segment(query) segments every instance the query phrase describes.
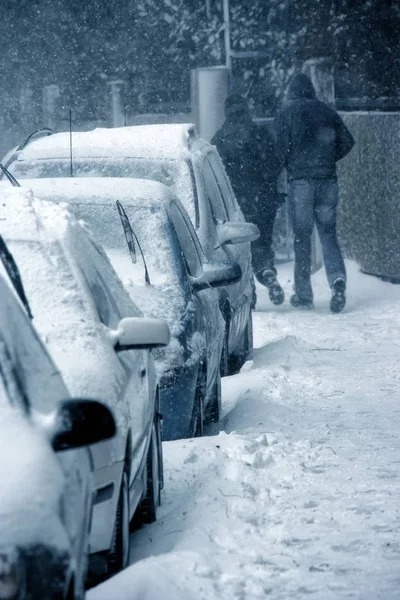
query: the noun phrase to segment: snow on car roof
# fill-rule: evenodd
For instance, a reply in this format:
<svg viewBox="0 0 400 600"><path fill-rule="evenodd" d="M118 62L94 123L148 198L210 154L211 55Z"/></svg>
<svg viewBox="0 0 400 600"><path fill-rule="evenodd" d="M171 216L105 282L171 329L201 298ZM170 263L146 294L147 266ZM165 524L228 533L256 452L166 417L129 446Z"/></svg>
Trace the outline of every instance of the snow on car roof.
<svg viewBox="0 0 400 600"><path fill-rule="evenodd" d="M120 128L100 128L87 132L72 132L72 149L74 158L105 157L117 157L156 156L168 158L184 158L189 155L190 141L196 136L194 124L164 124L158 125L132 126ZM20 160L70 158L70 132L63 132L41 138L27 145L19 154Z"/></svg>

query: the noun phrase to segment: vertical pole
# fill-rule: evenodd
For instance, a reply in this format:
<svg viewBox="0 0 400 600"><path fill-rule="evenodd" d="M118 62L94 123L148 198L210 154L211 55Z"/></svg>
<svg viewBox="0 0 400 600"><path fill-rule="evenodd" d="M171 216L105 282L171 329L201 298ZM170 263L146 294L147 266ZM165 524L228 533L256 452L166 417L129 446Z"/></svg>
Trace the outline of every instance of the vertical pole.
<svg viewBox="0 0 400 600"><path fill-rule="evenodd" d="M230 73L232 66L231 54L230 35L230 17L229 4L229 0L223 0L224 29L225 53L225 63Z"/></svg>
<svg viewBox="0 0 400 600"><path fill-rule="evenodd" d="M70 177L73 177L73 159L72 140L72 111L70 108L69 113L69 124L70 144Z"/></svg>
<svg viewBox="0 0 400 600"><path fill-rule="evenodd" d="M211 17L211 0L205 0L206 8L206 13L207 19L210 19Z"/></svg>

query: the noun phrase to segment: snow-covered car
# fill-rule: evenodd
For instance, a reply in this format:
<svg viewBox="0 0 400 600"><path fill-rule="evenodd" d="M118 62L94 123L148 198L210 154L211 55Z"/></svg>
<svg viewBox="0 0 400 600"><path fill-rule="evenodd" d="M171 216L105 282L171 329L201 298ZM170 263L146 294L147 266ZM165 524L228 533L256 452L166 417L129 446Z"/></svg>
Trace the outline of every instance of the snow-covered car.
<svg viewBox="0 0 400 600"><path fill-rule="evenodd" d="M163 416L163 439L168 440L202 434L204 421L219 419L221 399L221 385L220 366L224 337L224 321L219 308L217 290L211 288L233 284L241 278L240 266L234 262L208 262L203 253L188 215L179 201L165 185L154 181L123 178L61 178L28 180L23 183L32 188L37 197L58 202L67 202L77 217L87 223L95 238L104 248L133 299L146 315L166 319L170 327L172 339L167 349L155 353L161 388L161 412Z"/></svg>
<svg viewBox="0 0 400 600"><path fill-rule="evenodd" d="M136 511L145 523L154 521L163 483L163 475L158 382L150 349L165 345L169 340L168 325L163 321L145 318L130 298L103 251L93 241L67 208L33 199L30 189L12 188L1 183L0 190L1 215L0 230L20 270L37 329L46 343L71 393L77 396L102 398L115 414L119 434L113 439L92 449L96 490L90 546L91 554L97 554L96 567L104 566L102 575L106 576L124 567L129 560L129 524Z"/></svg>
<svg viewBox="0 0 400 600"><path fill-rule="evenodd" d="M110 438L115 432L115 422L110 410L98 402L71 398L59 372L31 323L29 317L11 286L9 272L0 261L0 520L1 528L0 551L0 598L6 600L83 600L88 562L89 539L92 516L93 494L92 459L89 450L83 447ZM1 258L7 254L2 244ZM15 276L15 270L13 265L9 271Z"/></svg>
<svg viewBox="0 0 400 600"><path fill-rule="evenodd" d="M49 177L68 177L72 173L76 176L128 177L151 179L166 184L178 196L192 221L207 260L234 260L241 266L242 279L236 285L219 287L219 302L226 324L225 352L222 367L222 374L230 374L242 365L253 344L251 308L253 302L254 282L252 271L250 242L256 240L259 234L257 226L246 222L233 192L231 185L216 148L199 137L192 124L167 124L105 129L98 129L88 132L77 132L72 134L72 162L69 133L61 133L28 139L27 143L9 153L5 160L14 176L18 178Z"/></svg>

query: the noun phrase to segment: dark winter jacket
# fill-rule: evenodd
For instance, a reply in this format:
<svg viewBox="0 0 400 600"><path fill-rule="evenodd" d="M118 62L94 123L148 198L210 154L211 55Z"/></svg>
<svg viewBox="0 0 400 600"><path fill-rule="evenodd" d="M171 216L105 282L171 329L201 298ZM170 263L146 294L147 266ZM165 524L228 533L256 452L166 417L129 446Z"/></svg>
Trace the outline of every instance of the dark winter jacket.
<svg viewBox="0 0 400 600"><path fill-rule="evenodd" d="M281 111L277 118L276 127L277 139L276 150L282 167L287 169L289 179L336 179L336 162L349 153L354 144L354 139L344 124L337 112L316 98L313 86L309 78L303 74L299 74L294 77L290 85Z"/></svg>
<svg viewBox="0 0 400 600"><path fill-rule="evenodd" d="M275 204L277 200L276 186L280 168L275 149L274 139L267 129L256 125L252 122L251 117L247 110L233 112L228 112L226 121L210 142L217 148L226 169L236 196L240 202L244 213L246 217L253 212L246 209L245 203L252 203L255 196L262 196L265 202Z"/></svg>

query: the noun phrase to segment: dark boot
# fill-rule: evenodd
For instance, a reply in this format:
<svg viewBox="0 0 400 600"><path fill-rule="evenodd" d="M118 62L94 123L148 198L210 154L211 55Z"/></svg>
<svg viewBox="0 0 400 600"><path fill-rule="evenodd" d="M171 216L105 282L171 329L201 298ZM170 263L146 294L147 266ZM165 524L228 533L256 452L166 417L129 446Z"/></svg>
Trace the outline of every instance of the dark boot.
<svg viewBox="0 0 400 600"><path fill-rule="evenodd" d="M274 305L281 305L284 301L285 297L284 292L282 288L277 280L276 275L271 269L265 269L258 273L257 278L264 286L268 288L269 293L269 297L271 301Z"/></svg>
<svg viewBox="0 0 400 600"><path fill-rule="evenodd" d="M337 278L333 284L332 289L332 295L330 303L330 309L332 313L340 313L344 309L346 302L345 292L346 288L346 281L342 278Z"/></svg>
<svg viewBox="0 0 400 600"><path fill-rule="evenodd" d="M314 309L314 305L312 300L308 300L300 298L297 294L295 294L291 296L290 300L290 304L294 307L303 310L310 310Z"/></svg>

